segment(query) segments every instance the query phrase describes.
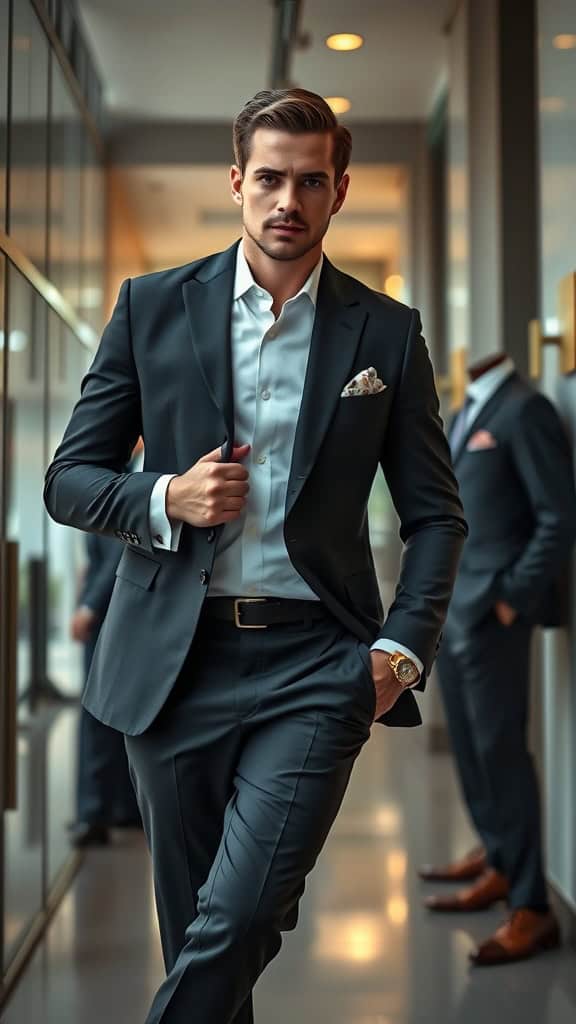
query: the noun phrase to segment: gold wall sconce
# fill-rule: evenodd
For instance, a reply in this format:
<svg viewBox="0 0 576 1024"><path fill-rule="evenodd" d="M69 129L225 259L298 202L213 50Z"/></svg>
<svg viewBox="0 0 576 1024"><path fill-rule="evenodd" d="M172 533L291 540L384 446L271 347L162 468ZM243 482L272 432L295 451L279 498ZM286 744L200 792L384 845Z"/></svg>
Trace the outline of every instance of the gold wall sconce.
<svg viewBox="0 0 576 1024"><path fill-rule="evenodd" d="M466 389L466 372L468 349L463 346L451 351L450 356L450 374L437 375L435 381L438 394L449 395L449 409L453 412L459 410L464 401Z"/></svg>
<svg viewBox="0 0 576 1024"><path fill-rule="evenodd" d="M576 273L571 273L561 280L559 288L559 333L555 335L544 335L540 320L531 320L529 324L529 360L530 376L534 379L540 378L542 373L542 353L544 346L553 345L559 347L560 359L560 372L566 374L576 371Z"/></svg>

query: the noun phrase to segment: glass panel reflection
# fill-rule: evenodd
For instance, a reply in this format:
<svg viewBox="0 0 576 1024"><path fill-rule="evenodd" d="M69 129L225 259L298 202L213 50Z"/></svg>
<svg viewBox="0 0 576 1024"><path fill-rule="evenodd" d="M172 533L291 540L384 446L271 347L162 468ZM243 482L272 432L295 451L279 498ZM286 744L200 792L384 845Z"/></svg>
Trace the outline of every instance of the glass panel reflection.
<svg viewBox="0 0 576 1024"><path fill-rule="evenodd" d="M82 203L83 218L82 229L82 252L80 310L81 318L93 327L97 333L101 332L103 324L104 282L104 234L105 212L105 189L104 174L93 141L85 128L83 144L84 153Z"/></svg>
<svg viewBox="0 0 576 1024"><path fill-rule="evenodd" d="M8 378L6 494L6 539L18 543L17 671L18 713L17 761L18 765L17 809L5 813L5 963L9 962L21 938L42 906L43 894L43 845L42 840L45 769L45 753L43 737L37 729L26 697L33 690L38 663L32 641L38 624L38 604L33 600L35 572L44 559L43 528L44 517L41 499L44 465L44 389L45 309L37 294L17 270L10 265L8 274L7 313L7 331L4 340L4 356L8 361Z"/></svg>
<svg viewBox="0 0 576 1024"><path fill-rule="evenodd" d="M80 300L81 227L82 223L81 206L82 126L79 112L60 66L52 53L52 105L50 121L51 159L50 194L49 275L52 282L75 309L79 307Z"/></svg>
<svg viewBox="0 0 576 1024"><path fill-rule="evenodd" d="M48 585L48 621L47 658L48 676L61 692L71 695L79 694L82 680L82 648L70 641L70 621L75 608L80 581L80 569L84 560L83 534L79 532L55 522L47 516ZM62 437L78 395L80 381L87 367L90 355L56 314L51 313L49 319L49 426L48 457L49 461Z"/></svg>
<svg viewBox="0 0 576 1024"><path fill-rule="evenodd" d="M27 1L13 4L12 71L10 157L10 200L9 223L10 234L16 243L38 268L44 271L46 264L47 143L48 93L48 41L31 6Z"/></svg>
<svg viewBox="0 0 576 1024"><path fill-rule="evenodd" d="M4 230L6 225L6 199L7 169L6 165L7 157L7 108L8 86L6 73L0 73L0 229ZM9 40L8 33L9 23L8 19L9 13L8 3L1 3L0 8L0 69L8 68L8 54Z"/></svg>

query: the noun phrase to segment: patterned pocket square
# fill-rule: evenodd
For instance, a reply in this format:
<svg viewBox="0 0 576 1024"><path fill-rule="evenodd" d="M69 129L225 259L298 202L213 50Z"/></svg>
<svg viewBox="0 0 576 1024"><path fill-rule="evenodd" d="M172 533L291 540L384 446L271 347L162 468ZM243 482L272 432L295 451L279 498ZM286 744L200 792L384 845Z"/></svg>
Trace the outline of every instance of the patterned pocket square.
<svg viewBox="0 0 576 1024"><path fill-rule="evenodd" d="M479 430L474 433L468 442L466 449L471 452L492 449L498 447L498 442L494 436L487 430Z"/></svg>
<svg viewBox="0 0 576 1024"><path fill-rule="evenodd" d="M370 367L355 375L349 382L341 393L342 398L379 394L387 387L382 380L378 378L376 368Z"/></svg>

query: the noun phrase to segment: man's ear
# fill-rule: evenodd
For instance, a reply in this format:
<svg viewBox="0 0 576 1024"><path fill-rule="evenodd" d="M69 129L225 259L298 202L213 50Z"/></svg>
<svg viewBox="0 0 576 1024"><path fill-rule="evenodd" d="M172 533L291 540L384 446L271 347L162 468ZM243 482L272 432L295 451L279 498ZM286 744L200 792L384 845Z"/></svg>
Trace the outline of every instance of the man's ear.
<svg viewBox="0 0 576 1024"><path fill-rule="evenodd" d="M338 213L344 203L347 193L350 181L350 175L345 174L338 185L336 197L331 212L332 215Z"/></svg>
<svg viewBox="0 0 576 1024"><path fill-rule="evenodd" d="M230 180L232 196L233 200L241 206L243 201L242 192L242 173L237 165L232 165L230 172Z"/></svg>

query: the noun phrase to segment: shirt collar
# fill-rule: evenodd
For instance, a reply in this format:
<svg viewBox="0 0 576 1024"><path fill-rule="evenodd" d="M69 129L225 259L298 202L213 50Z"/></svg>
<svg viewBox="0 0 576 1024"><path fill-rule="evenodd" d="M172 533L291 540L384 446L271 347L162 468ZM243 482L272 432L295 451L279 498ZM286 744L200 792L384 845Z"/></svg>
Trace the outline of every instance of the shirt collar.
<svg viewBox="0 0 576 1024"><path fill-rule="evenodd" d="M233 300L235 301L243 296L253 288L258 289L259 287L255 281L245 256L242 242L240 242L237 251L235 275L233 294ZM303 295L307 295L315 309L320 279L324 258L323 254L320 259L297 294L289 300L291 302ZM269 294L263 289L264 294Z"/></svg>
<svg viewBox="0 0 576 1024"><path fill-rule="evenodd" d="M515 365L511 358L507 357L504 361L486 372L476 380L470 383L467 388L466 394L475 404L480 402L484 403L494 394L505 380L515 372Z"/></svg>

